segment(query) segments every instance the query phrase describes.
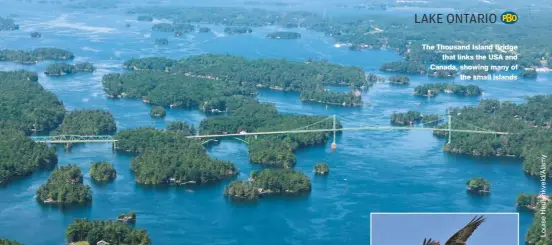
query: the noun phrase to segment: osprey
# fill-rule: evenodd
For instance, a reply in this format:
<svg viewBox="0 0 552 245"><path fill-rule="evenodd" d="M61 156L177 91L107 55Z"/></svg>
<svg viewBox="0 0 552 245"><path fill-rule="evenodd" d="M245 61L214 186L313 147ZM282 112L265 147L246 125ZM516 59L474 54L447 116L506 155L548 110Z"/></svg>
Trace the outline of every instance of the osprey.
<svg viewBox="0 0 552 245"><path fill-rule="evenodd" d="M466 245L466 242L468 239L479 225L485 221L485 218L482 216L475 216L466 226L457 232L451 237L449 238L445 244L446 245ZM431 238L427 239L424 239L423 244L424 245L440 245L439 241L432 240Z"/></svg>

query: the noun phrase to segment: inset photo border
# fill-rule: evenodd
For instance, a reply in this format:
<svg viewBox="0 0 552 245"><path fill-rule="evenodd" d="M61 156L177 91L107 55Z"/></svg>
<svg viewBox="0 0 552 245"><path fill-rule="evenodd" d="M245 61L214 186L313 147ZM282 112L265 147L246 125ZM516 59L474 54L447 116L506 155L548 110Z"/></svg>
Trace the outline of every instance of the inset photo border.
<svg viewBox="0 0 552 245"><path fill-rule="evenodd" d="M494 244L507 245L519 245L519 213L514 212L510 213L475 213L370 213L370 245L397 245L401 244L418 245L439 245L454 244L477 245L490 245ZM456 243L446 243L453 240Z"/></svg>

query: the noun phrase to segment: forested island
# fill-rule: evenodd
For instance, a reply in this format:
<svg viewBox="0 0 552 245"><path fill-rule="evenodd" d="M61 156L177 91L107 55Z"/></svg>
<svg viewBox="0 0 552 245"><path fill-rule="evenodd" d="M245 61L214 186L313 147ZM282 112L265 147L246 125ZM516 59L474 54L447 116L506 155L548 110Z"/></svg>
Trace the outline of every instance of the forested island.
<svg viewBox="0 0 552 245"><path fill-rule="evenodd" d="M248 181L241 180L232 181L232 182L224 188L224 196L230 198L231 200L244 201L255 201L259 198L260 194L259 190L255 187Z"/></svg>
<svg viewBox="0 0 552 245"><path fill-rule="evenodd" d="M468 84L470 85L464 85L452 83L433 83L431 84L427 84L416 86L414 89L414 95L418 96L433 97L439 95L440 92L446 92L444 93L454 94L462 96L479 96L482 94L482 90L479 86Z"/></svg>
<svg viewBox="0 0 552 245"><path fill-rule="evenodd" d="M2 238L0 238L0 245L23 245L23 244L16 241L6 239Z"/></svg>
<svg viewBox="0 0 552 245"><path fill-rule="evenodd" d="M489 182L485 179L481 177L477 177L471 179L466 182L468 192L479 194L483 194L490 193L491 189L491 186Z"/></svg>
<svg viewBox="0 0 552 245"><path fill-rule="evenodd" d="M424 74L426 71L425 65L422 63L406 61L396 61L398 62L394 62L384 63L380 68L381 71L390 72L402 73L409 74Z"/></svg>
<svg viewBox="0 0 552 245"><path fill-rule="evenodd" d="M49 76L60 76L81 72L92 72L96 69L95 68L93 64L86 62L82 62L84 63L78 63L74 65L62 63L55 63L48 65L44 73Z"/></svg>
<svg viewBox="0 0 552 245"><path fill-rule="evenodd" d="M96 109L94 110L75 110L70 112L66 115L64 120L59 129L59 134L70 135L109 135L113 134L117 130L115 121L111 112L103 110Z"/></svg>
<svg viewBox="0 0 552 245"><path fill-rule="evenodd" d="M139 15L141 16L137 16L137 20L140 21L149 22L153 21L153 18L151 16Z"/></svg>
<svg viewBox="0 0 552 245"><path fill-rule="evenodd" d="M10 61L18 63L27 64L34 64L40 61L45 60L70 60L74 58L73 53L62 49L54 48L37 48L31 51L13 50L8 50L6 49L0 50L0 61Z"/></svg>
<svg viewBox="0 0 552 245"><path fill-rule="evenodd" d="M89 186L83 184L83 177L81 173L81 169L75 165L60 166L54 170L48 179L47 182L39 187L36 193L36 198L41 202L45 203L68 204L85 204L92 201L92 192Z"/></svg>
<svg viewBox="0 0 552 245"><path fill-rule="evenodd" d="M19 29L19 25L15 24L13 20L14 19L4 18L0 17L0 31L6 31L17 30Z"/></svg>
<svg viewBox="0 0 552 245"><path fill-rule="evenodd" d="M186 77L150 72L104 76L103 83L108 95L112 97L130 97L139 98L158 105L175 107L197 107L212 99L234 95L252 95L256 94L255 87L265 87L276 90L301 92L301 99L321 103L350 106L358 106L362 105L361 97L351 93L334 93L324 90L322 84L348 86L356 89L367 88L376 82L366 78L363 70L357 67L350 67L314 61L304 62L296 62L284 60L268 59L250 60L236 56L207 54L186 58L179 61L156 57L129 60L124 63L124 67L138 71L151 70L182 74ZM204 110L224 111L226 108L208 108L202 106ZM153 86L141 86L145 81ZM200 84L205 88L196 88ZM208 79L212 81L204 81L199 79ZM191 86L195 88L182 89ZM211 105L218 103L207 103ZM179 90L183 91L177 94ZM196 92L187 92L192 90Z"/></svg>
<svg viewBox="0 0 552 245"><path fill-rule="evenodd" d="M397 85L405 85L409 84L409 80L411 80L406 76L392 76L388 78L389 82L389 83Z"/></svg>
<svg viewBox="0 0 552 245"><path fill-rule="evenodd" d="M55 150L42 143L36 143L27 138L22 131L4 124L2 123L5 121L0 121L0 144L0 185L6 185L13 179L19 176L27 176L39 170L51 168L57 164L58 160Z"/></svg>
<svg viewBox="0 0 552 245"><path fill-rule="evenodd" d="M115 179L117 175L117 173L113 166L113 164L106 162L93 162L92 164L91 162L90 174L91 178L95 181L100 182L104 182L111 181Z"/></svg>
<svg viewBox="0 0 552 245"><path fill-rule="evenodd" d="M523 157L523 169L528 175L540 176L541 163L545 163L548 169L552 169L552 150L547 142L552 142L552 134L550 130L552 109L552 96L535 96L527 98L526 103L516 104L509 101L483 100L476 106L469 106L461 108L451 108L450 113L456 116L451 125L453 129L465 129L467 123L481 127L487 130L502 132L508 132L512 134L489 135L462 133L453 133L453 143L444 145L444 151L455 153L482 156L502 156ZM436 136L448 136L447 132L433 131ZM549 172L545 171L548 178L552 177ZM543 159L543 155L548 156Z"/></svg>
<svg viewBox="0 0 552 245"><path fill-rule="evenodd" d="M394 112L391 116L391 123L395 125L399 125L403 126L408 125L413 125L420 122L423 118L421 113L416 111L409 111L405 113L400 113Z"/></svg>
<svg viewBox="0 0 552 245"><path fill-rule="evenodd" d="M129 223L133 224L136 223L136 213L132 211L128 212L130 213L124 214L120 214L117 218L117 220L125 223Z"/></svg>
<svg viewBox="0 0 552 245"><path fill-rule="evenodd" d="M135 173L136 182L140 184L172 184L176 185L197 184L205 184L219 181L223 179L235 176L238 172L232 163L225 161L211 159L205 151L200 142L188 139L182 134L171 131L161 131L151 128L140 128L136 129L121 131L117 136L118 141L117 150L128 152L140 153L137 157L133 158L131 164L131 170Z"/></svg>
<svg viewBox="0 0 552 245"><path fill-rule="evenodd" d="M249 179L254 187L259 188L259 192L262 194L298 194L312 191L311 190L311 181L304 173L289 169L265 169L261 170L256 170L251 172Z"/></svg>
<svg viewBox="0 0 552 245"><path fill-rule="evenodd" d="M32 37L30 38L38 38L42 37L42 34L39 32L31 32L30 36Z"/></svg>
<svg viewBox="0 0 552 245"><path fill-rule="evenodd" d="M148 233L143 229L138 229L117 221L90 221L87 219L75 219L74 223L70 224L65 231L65 235L68 242L78 242L85 241L91 245L96 244L100 241L106 242L109 244L129 244L152 245Z"/></svg>
<svg viewBox="0 0 552 245"><path fill-rule="evenodd" d="M321 162L314 165L313 169L316 175L325 175L329 174L329 168L328 164L324 162Z"/></svg>
<svg viewBox="0 0 552 245"><path fill-rule="evenodd" d="M265 37L271 39L297 39L301 38L301 34L294 32L278 31L280 32L273 32L266 35Z"/></svg>
<svg viewBox="0 0 552 245"><path fill-rule="evenodd" d="M166 112L164 108L160 106L153 106L150 111L150 116L153 117L161 118L166 116Z"/></svg>
<svg viewBox="0 0 552 245"><path fill-rule="evenodd" d="M224 29L224 33L229 34L244 34L251 33L252 31L252 29L247 27L225 27Z"/></svg>
<svg viewBox="0 0 552 245"><path fill-rule="evenodd" d="M154 44L161 45L167 45L169 42L167 38L159 38L154 40Z"/></svg>
<svg viewBox="0 0 552 245"><path fill-rule="evenodd" d="M10 126L23 131L28 135L34 132L47 132L56 128L63 120L65 113L65 109L63 105L54 94L46 90L37 82L38 78L37 73L20 70L21 71L10 71L6 72L0 71L0 101L0 115L3 115L0 119L0 125Z"/></svg>

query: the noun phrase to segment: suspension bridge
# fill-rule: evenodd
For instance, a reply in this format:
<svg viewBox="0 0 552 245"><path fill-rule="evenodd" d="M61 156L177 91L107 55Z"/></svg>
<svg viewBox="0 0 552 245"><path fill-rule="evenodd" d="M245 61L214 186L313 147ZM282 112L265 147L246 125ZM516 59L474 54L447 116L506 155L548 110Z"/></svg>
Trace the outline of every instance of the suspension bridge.
<svg viewBox="0 0 552 245"><path fill-rule="evenodd" d="M204 140L203 144L216 140L218 138L234 138L248 144L248 142L241 137L252 136L256 137L266 135L296 134L328 132L333 133L333 141L331 145L332 149L336 149L336 133L344 131L404 130L444 131L448 133L448 143L452 143L452 133L474 133L479 134L502 135L509 134L506 132L501 132L489 130L463 122L467 125L477 129L452 129L452 116L448 114L447 128L423 127L415 126L411 124L411 126L370 126L348 127L337 127L337 116L334 115L323 119L315 123L291 130L256 132L247 132L243 131L238 133L229 133L205 135L198 135L188 136L185 138ZM30 136L32 141L53 144L66 144L69 149L71 144L86 143L112 143L115 150L117 141L114 136L106 135L91 135L87 136L77 135L58 135L54 136ZM332 128L310 128L316 125L324 122L328 120L333 120ZM436 123L443 121L442 119L437 119ZM429 124L434 122L424 122L424 124ZM349 120L344 118L339 119Z"/></svg>

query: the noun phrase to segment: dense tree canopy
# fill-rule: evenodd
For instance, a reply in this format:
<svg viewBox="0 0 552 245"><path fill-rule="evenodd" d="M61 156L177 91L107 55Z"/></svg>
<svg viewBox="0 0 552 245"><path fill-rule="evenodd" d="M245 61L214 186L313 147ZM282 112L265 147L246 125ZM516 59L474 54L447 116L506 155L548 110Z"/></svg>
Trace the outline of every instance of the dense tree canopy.
<svg viewBox="0 0 552 245"><path fill-rule="evenodd" d="M546 207L542 207L543 203L537 206L538 212L536 212L533 223L530 227L526 235L525 239L527 245L548 245L552 244L552 202L543 202L546 203ZM541 212L541 207L543 212Z"/></svg>
<svg viewBox="0 0 552 245"><path fill-rule="evenodd" d="M440 92L444 91L445 93L449 93L458 95L463 96L479 96L482 94L482 90L479 86L468 84L470 85L464 85L452 83L433 83L429 84L425 84L414 87L414 94L418 96L423 96L432 97L437 96Z"/></svg>
<svg viewBox="0 0 552 245"><path fill-rule="evenodd" d="M60 134L69 135L109 135L115 133L117 129L116 127L116 123L111 112L97 109L95 110L75 110L70 112L66 115L64 120L60 127L59 132Z"/></svg>
<svg viewBox="0 0 552 245"><path fill-rule="evenodd" d="M196 135L196 130L193 125L190 125L184 122L178 121L172 121L167 124L167 130L170 131L182 134L186 136L192 135Z"/></svg>
<svg viewBox="0 0 552 245"><path fill-rule="evenodd" d="M151 242L148 233L144 230L132 227L120 222L112 221L90 221L86 219L75 219L74 223L69 225L65 232L66 237L68 242L86 241L92 245L102 240L110 244L115 245L135 244L138 245L151 245Z"/></svg>
<svg viewBox="0 0 552 245"><path fill-rule="evenodd" d="M389 72L393 72L411 74L422 74L426 72L425 64L416 62L400 61L396 61L398 62L394 62L384 63L380 68L381 71Z"/></svg>
<svg viewBox="0 0 552 245"><path fill-rule="evenodd" d="M416 111L409 111L405 113L400 113L394 112L391 116L391 123L397 125L410 125L415 124L422 120L422 118L423 118L421 113Z"/></svg>
<svg viewBox="0 0 552 245"><path fill-rule="evenodd" d="M19 25L15 24L13 20L13 19L8 18L4 18L0 17L0 31L4 31L17 30L19 29Z"/></svg>
<svg viewBox="0 0 552 245"><path fill-rule="evenodd" d="M309 178L304 173L288 169L265 169L258 171L252 171L250 175L250 179L253 187L258 188L262 188L261 193L290 194L297 194L311 191L311 182Z"/></svg>
<svg viewBox="0 0 552 245"><path fill-rule="evenodd" d="M46 69L44 73L47 75L52 76L61 76L75 73L80 72L93 72L95 69L94 65L90 63L86 62L82 63L78 63L74 65L62 63L54 63L49 65Z"/></svg>
<svg viewBox="0 0 552 245"><path fill-rule="evenodd" d="M17 176L26 176L40 169L49 168L55 166L58 161L57 156L54 149L50 148L45 144L41 143L36 143L27 138L22 131L16 129L0 126L0 148L0 184L6 184L13 178Z"/></svg>
<svg viewBox="0 0 552 245"><path fill-rule="evenodd" d="M24 71L19 71L0 72L0 124L5 125L10 125L23 130L29 135L33 129L39 132L47 132L57 127L62 121L64 117L65 111L63 104L58 100L54 94L45 90L37 81L37 73Z"/></svg>
<svg viewBox="0 0 552 245"><path fill-rule="evenodd" d="M164 117L166 116L166 112L164 108L160 106L153 106L150 111L150 116L153 117Z"/></svg>
<svg viewBox="0 0 552 245"><path fill-rule="evenodd" d="M10 61L20 63L29 64L33 64L43 60L69 60L74 58L73 53L62 49L54 48L37 48L31 51L13 50L9 50L5 49L0 51L0 61Z"/></svg>
<svg viewBox="0 0 552 245"><path fill-rule="evenodd" d="M40 201L46 203L73 204L82 204L92 202L92 192L89 186L83 184L83 177L81 173L81 169L75 165L70 165L68 166L62 166L55 169L50 176L45 184L42 185L38 188L36 197Z"/></svg>
<svg viewBox="0 0 552 245"><path fill-rule="evenodd" d="M224 188L224 196L228 197L232 200L242 200L253 201L258 199L260 194L258 190L258 188L254 187L250 182L242 180L237 180L232 182Z"/></svg>
<svg viewBox="0 0 552 245"><path fill-rule="evenodd" d="M23 245L23 244L16 241L10 240L4 238L0 238L0 245Z"/></svg>
<svg viewBox="0 0 552 245"><path fill-rule="evenodd" d="M115 169L111 163L105 162L93 162L91 165L90 171L90 175L92 179L99 182L103 182L110 181L115 179L117 175L117 173Z"/></svg>
<svg viewBox="0 0 552 245"><path fill-rule="evenodd" d="M481 177L476 177L471 179L466 182L467 188L470 192L482 193L489 192L490 192L491 188L489 181Z"/></svg>
<svg viewBox="0 0 552 245"><path fill-rule="evenodd" d="M132 211L130 211L130 212L126 214L122 214L118 215L117 220L123 222L128 223L132 223L132 224L136 223L136 213Z"/></svg>
<svg viewBox="0 0 552 245"><path fill-rule="evenodd" d="M403 85L408 84L410 79L406 76L400 76L396 75L398 76L393 76L389 77L389 82L392 84Z"/></svg>
<svg viewBox="0 0 552 245"><path fill-rule="evenodd" d="M320 175L326 175L328 174L330 170L328 164L324 162L320 162L314 165L314 170L315 174Z"/></svg>

